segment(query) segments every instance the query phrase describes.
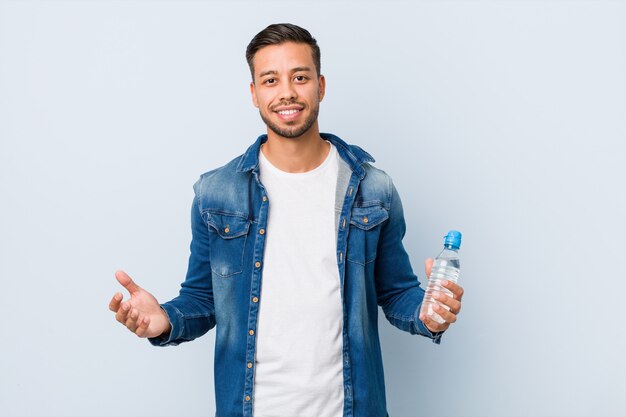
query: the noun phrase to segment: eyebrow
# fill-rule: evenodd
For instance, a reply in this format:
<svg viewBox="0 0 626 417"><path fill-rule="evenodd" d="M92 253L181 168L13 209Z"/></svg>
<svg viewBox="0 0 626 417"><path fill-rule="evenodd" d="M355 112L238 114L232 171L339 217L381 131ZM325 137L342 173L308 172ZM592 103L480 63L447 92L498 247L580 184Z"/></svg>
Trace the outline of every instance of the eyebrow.
<svg viewBox="0 0 626 417"><path fill-rule="evenodd" d="M259 74L260 79L261 78L267 75L274 75L278 73L277 71L273 70L268 70L270 71L265 71Z"/></svg>
<svg viewBox="0 0 626 417"><path fill-rule="evenodd" d="M303 66L305 67L296 67L290 70L290 72L308 72L312 71L310 67L309 67ZM274 75L278 74L278 71L274 70L270 70L262 72L259 74L259 78L261 78L268 75Z"/></svg>

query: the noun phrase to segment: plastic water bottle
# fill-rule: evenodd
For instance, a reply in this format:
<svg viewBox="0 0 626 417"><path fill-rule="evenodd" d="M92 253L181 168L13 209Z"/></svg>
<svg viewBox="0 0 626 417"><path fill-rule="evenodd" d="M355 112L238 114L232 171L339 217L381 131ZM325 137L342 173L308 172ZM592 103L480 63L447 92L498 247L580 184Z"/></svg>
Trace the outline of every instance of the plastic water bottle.
<svg viewBox="0 0 626 417"><path fill-rule="evenodd" d="M440 254L435 259L428 282L428 284L422 304L420 314L424 314L439 323L444 323L443 318L433 310L435 303L440 304L438 301L433 298L433 292L440 292L452 297L452 292L441 285L442 280L446 280L457 283L460 272L460 262L458 252L460 247L462 234L457 231L453 230L448 232L444 239L444 248ZM441 304L443 307L449 310L448 306Z"/></svg>

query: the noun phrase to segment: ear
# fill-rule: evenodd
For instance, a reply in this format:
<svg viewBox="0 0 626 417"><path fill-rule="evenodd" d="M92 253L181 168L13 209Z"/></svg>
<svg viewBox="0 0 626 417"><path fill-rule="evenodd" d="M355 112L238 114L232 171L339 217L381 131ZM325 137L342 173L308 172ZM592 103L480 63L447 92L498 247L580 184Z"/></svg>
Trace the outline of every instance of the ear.
<svg viewBox="0 0 626 417"><path fill-rule="evenodd" d="M257 98L256 93L256 87L253 81L250 84L250 91L252 99L253 105L258 108L259 107Z"/></svg>
<svg viewBox="0 0 626 417"><path fill-rule="evenodd" d="M319 80L319 101L321 102L323 99L325 95L325 90L326 84L325 77L322 75L320 75Z"/></svg>

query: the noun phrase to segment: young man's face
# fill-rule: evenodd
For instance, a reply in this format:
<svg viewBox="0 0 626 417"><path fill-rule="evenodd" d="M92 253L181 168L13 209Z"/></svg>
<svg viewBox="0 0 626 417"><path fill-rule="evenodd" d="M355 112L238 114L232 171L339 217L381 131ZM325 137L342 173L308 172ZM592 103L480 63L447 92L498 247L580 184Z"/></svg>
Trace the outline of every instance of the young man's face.
<svg viewBox="0 0 626 417"><path fill-rule="evenodd" d="M325 80L323 76L318 77L312 55L310 46L302 43L287 42L282 44L266 46L258 50L254 57L254 82L250 84L251 93L254 105L259 108L261 117L271 131L280 136L287 138L295 138L301 136L314 126L317 126L317 118L319 110L319 104L323 98L325 90Z"/></svg>

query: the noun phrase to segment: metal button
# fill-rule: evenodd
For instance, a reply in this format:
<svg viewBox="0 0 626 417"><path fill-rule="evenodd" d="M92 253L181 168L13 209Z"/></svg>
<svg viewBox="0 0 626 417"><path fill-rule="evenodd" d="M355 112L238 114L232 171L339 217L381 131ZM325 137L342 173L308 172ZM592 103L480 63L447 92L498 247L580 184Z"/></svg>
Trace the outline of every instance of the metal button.
<svg viewBox="0 0 626 417"><path fill-rule="evenodd" d="M249 335L252 335L250 336L254 335L254 330L250 329L252 330L249 330Z"/></svg>
<svg viewBox="0 0 626 417"><path fill-rule="evenodd" d="M253 364L252 366L252 363L249 362L247 365L247 366L249 369L252 368Z"/></svg>
<svg viewBox="0 0 626 417"><path fill-rule="evenodd" d="M363 222L367 224L368 223L368 219L369 218L365 217L363 218Z"/></svg>
<svg viewBox="0 0 626 417"><path fill-rule="evenodd" d="M256 303L259 301L258 297L253 297L252 300L255 304Z"/></svg>
<svg viewBox="0 0 626 417"><path fill-rule="evenodd" d="M230 231L229 225L226 225L226 226L224 230L225 233L229 233Z"/></svg>
<svg viewBox="0 0 626 417"><path fill-rule="evenodd" d="M258 260L256 263L255 261L255 267L258 268L262 265L261 264Z"/></svg>
<svg viewBox="0 0 626 417"><path fill-rule="evenodd" d="M250 399L250 396L247 395L245 398L246 401L250 401L251 397Z"/></svg>
<svg viewBox="0 0 626 417"><path fill-rule="evenodd" d="M259 232L262 236L265 232L265 230L264 229L260 229Z"/></svg>
<svg viewBox="0 0 626 417"><path fill-rule="evenodd" d="M264 203L265 202L267 201L267 197L265 196L264 195L262 199Z"/></svg>

